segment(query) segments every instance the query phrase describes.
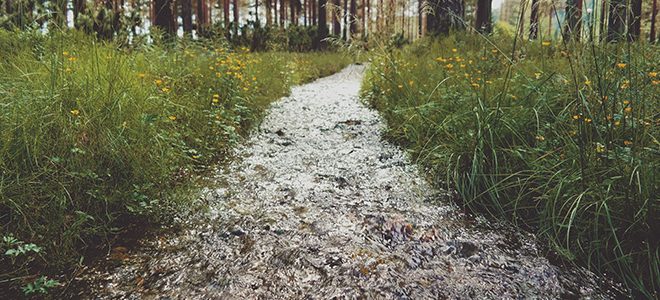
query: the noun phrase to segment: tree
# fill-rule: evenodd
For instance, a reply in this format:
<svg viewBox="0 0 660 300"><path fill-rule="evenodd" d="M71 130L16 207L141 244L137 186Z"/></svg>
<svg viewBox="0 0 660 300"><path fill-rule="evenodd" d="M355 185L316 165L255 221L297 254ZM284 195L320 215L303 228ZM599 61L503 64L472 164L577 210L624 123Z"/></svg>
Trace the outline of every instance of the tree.
<svg viewBox="0 0 660 300"><path fill-rule="evenodd" d="M465 28L463 18L464 20L465 10L464 0L432 0L427 3L432 11L427 17L427 29L429 34L435 36L444 34L444 35L448 34L451 30L461 30ZM489 16L487 20L491 20ZM477 11L478 14L479 9Z"/></svg>
<svg viewBox="0 0 660 300"><path fill-rule="evenodd" d="M235 38L238 36L239 22L239 0L233 0L233 24L232 28L233 30L233 34Z"/></svg>
<svg viewBox="0 0 660 300"><path fill-rule="evenodd" d="M654 43L656 39L656 28L655 30L656 24L656 16L658 11L657 4L657 0L653 0L651 15L650 33L649 37L650 43Z"/></svg>
<svg viewBox="0 0 660 300"><path fill-rule="evenodd" d="M356 29L357 25L356 19L357 9L357 5L356 0L350 0L349 19L349 39L353 39L354 38L357 31Z"/></svg>
<svg viewBox="0 0 660 300"><path fill-rule="evenodd" d="M563 35L564 40L568 41L573 40L579 41L581 34L582 0L566 0L566 21L564 30Z"/></svg>
<svg viewBox="0 0 660 300"><path fill-rule="evenodd" d="M192 23L192 0L179 0L181 5L181 14L183 26L183 31L187 34L192 35L193 24Z"/></svg>
<svg viewBox="0 0 660 300"><path fill-rule="evenodd" d="M154 0L154 10L155 15L154 20L154 26L162 30L166 35L168 39L174 38L176 30L174 20L174 16L172 8L172 0Z"/></svg>
<svg viewBox="0 0 660 300"><path fill-rule="evenodd" d="M338 36L342 33L341 32L339 17L341 4L340 0L333 0L333 6L331 10L332 20L332 31L334 36Z"/></svg>
<svg viewBox="0 0 660 300"><path fill-rule="evenodd" d="M539 13L539 0L532 0L532 4L530 18L530 27L529 40L533 40L537 39L538 35Z"/></svg>
<svg viewBox="0 0 660 300"><path fill-rule="evenodd" d="M318 37L317 44L319 49L324 49L326 45L325 39L327 38L328 34L328 30L326 22L326 18L327 12L326 8L327 0L318 0Z"/></svg>
<svg viewBox="0 0 660 300"><path fill-rule="evenodd" d="M477 0L476 19L475 27L479 32L484 33L488 33L492 32L491 14L492 4L492 0ZM431 32L430 24L427 24L429 32ZM429 17L426 18L429 20Z"/></svg>
<svg viewBox="0 0 660 300"><path fill-rule="evenodd" d="M619 40L623 35L624 29L626 10L626 0L610 0L609 13L608 23L607 42L615 42Z"/></svg>
<svg viewBox="0 0 660 300"><path fill-rule="evenodd" d="M640 22L641 24L642 0L631 0L630 3L631 7L630 11L630 15L628 19L628 41L634 41L639 39L641 29Z"/></svg>

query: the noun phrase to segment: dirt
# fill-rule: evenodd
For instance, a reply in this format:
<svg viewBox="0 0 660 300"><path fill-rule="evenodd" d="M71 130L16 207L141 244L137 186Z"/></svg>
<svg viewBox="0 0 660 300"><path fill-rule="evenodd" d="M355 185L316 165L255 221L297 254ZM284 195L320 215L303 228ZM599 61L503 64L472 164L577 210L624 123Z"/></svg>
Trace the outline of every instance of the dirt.
<svg viewBox="0 0 660 300"><path fill-rule="evenodd" d="M543 255L533 235L466 216L449 200L450 193L431 186L401 150L380 138L385 125L377 113L361 104L358 97L364 66L350 66L339 73L293 89L292 94L273 104L268 115L248 140L236 150L238 159L215 175L217 186L205 188L199 200L209 210L181 216L179 222L185 228L175 235L145 240L139 249L120 249L108 260L120 258L118 266L110 268L91 268L80 280L86 288L76 290L70 298L118 299L209 299L220 298L243 299L360 299L577 298L612 298L610 293L600 288L602 279L586 270L552 265Z"/></svg>

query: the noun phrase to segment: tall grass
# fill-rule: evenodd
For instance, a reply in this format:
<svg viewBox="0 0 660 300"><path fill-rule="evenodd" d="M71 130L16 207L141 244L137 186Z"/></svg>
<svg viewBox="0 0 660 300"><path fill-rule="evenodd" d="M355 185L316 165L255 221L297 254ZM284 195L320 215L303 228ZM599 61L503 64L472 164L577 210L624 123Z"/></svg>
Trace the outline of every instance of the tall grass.
<svg viewBox="0 0 660 300"><path fill-rule="evenodd" d="M164 48L154 45L136 49L121 48L111 43L102 43L77 32L44 35L0 31L0 218L3 236L16 238L20 241L0 243L2 253L17 245L36 244L42 249L36 259L14 259L4 255L0 259L0 284L20 278L31 265L44 265L53 270L61 270L78 261L85 248L118 231L129 220L155 220L166 215L167 208L187 199L172 196L179 187L185 186L190 174L215 162L257 122L270 102L288 93L290 86L338 71L351 61L338 53L291 54L287 53L249 53L244 50L231 50L219 45L182 41L174 48Z"/></svg>
<svg viewBox="0 0 660 300"><path fill-rule="evenodd" d="M369 70L363 89L363 97L384 115L389 124L388 137L406 146L418 162L431 170L439 185L445 185L458 191L465 206L473 210L535 231L548 242L550 251L567 260L585 265L600 273L606 273L624 283L635 296L656 297L660 286L658 236L660 145L658 141L660 79L658 75L659 47L652 45L600 45L578 44L564 45L549 41L527 42L500 35L488 39L466 35L453 35L437 41L423 40L402 50L378 50Z"/></svg>

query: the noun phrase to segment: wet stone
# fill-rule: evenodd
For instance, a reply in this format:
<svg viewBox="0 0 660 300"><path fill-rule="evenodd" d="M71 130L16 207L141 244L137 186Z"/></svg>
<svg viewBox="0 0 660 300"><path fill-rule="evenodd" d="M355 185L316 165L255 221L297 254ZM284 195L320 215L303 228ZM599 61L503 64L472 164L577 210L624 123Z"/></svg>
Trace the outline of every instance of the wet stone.
<svg viewBox="0 0 660 300"><path fill-rule="evenodd" d="M364 66L351 66L339 73L293 89L291 95L276 102L252 137L236 149L236 160L214 176L222 186L201 190L203 201L210 208L178 216L184 229L172 236L145 242L144 248L130 251L130 258L113 267L90 268L83 278L83 292L71 290L70 298L109 299L495 299L609 298L598 285L600 279L586 270L554 266L540 254L533 236L489 225L486 221L475 221L465 216L449 201L455 193L433 188L400 149L381 139L386 125L376 112L365 107L358 98ZM117 251L122 259L125 252Z"/></svg>

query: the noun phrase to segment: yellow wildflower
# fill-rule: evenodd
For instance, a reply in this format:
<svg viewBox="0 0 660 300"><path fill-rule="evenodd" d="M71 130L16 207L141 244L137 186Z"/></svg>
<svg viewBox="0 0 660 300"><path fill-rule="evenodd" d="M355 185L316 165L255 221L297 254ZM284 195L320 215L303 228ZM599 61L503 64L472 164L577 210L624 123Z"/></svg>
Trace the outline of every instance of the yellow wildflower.
<svg viewBox="0 0 660 300"><path fill-rule="evenodd" d="M541 135L537 135L536 138L536 140L541 142L545 140L544 136Z"/></svg>
<svg viewBox="0 0 660 300"><path fill-rule="evenodd" d="M177 117L174 115L171 115L167 117L170 119L168 120L175 121L177 120Z"/></svg>
<svg viewBox="0 0 660 300"><path fill-rule="evenodd" d="M139 73L138 76L140 78L145 78L146 74L144 73Z"/></svg>
<svg viewBox="0 0 660 300"><path fill-rule="evenodd" d="M629 146L630 146L634 143L633 142L628 140L624 140L624 145Z"/></svg>
<svg viewBox="0 0 660 300"><path fill-rule="evenodd" d="M606 150L604 145L600 143L596 143L596 152L598 153L602 153L606 151L604 150Z"/></svg>
<svg viewBox="0 0 660 300"><path fill-rule="evenodd" d="M542 46L545 46L546 47L551 45L551 41L547 40L546 40L542 42Z"/></svg>
<svg viewBox="0 0 660 300"><path fill-rule="evenodd" d="M171 90L167 87L164 87L160 90L165 93L169 93L170 91Z"/></svg>
<svg viewBox="0 0 660 300"><path fill-rule="evenodd" d="M452 50L453 53L456 53L457 51L456 47L455 49L454 47Z"/></svg>
<svg viewBox="0 0 660 300"><path fill-rule="evenodd" d="M154 83L157 85L159 85L163 83L164 82L160 79L156 79L155 81L154 79Z"/></svg>
<svg viewBox="0 0 660 300"><path fill-rule="evenodd" d="M648 73L650 77L654 78L657 77L657 72L650 72Z"/></svg>
<svg viewBox="0 0 660 300"><path fill-rule="evenodd" d="M79 116L80 115L80 111L78 109L74 109L69 112L75 117Z"/></svg>
<svg viewBox="0 0 660 300"><path fill-rule="evenodd" d="M616 66L620 69L624 69L626 66L626 64L624 63L617 63Z"/></svg>
<svg viewBox="0 0 660 300"><path fill-rule="evenodd" d="M542 75L542 73L536 72L538 73L534 73L536 79L540 79Z"/></svg>

